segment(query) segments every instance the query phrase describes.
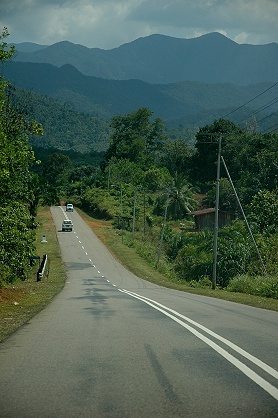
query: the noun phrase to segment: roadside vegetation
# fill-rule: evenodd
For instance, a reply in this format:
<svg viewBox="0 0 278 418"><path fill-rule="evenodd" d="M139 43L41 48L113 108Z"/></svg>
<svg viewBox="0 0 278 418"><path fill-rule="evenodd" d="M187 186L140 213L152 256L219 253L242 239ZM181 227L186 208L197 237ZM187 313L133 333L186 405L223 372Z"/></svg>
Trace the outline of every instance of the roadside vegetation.
<svg viewBox="0 0 278 418"><path fill-rule="evenodd" d="M7 81L0 78L0 298L1 315L9 329L25 321L44 306L62 288L65 278L53 226L46 208L64 201L73 203L120 261L140 277L179 289L277 310L278 284L278 133L259 133L250 128L243 129L228 120L220 119L198 130L194 139L169 137L163 121L152 116L151 110L143 107L129 114L113 116L109 127L110 141L105 152L85 154L63 152L57 149L48 150L30 147L30 138L43 136L43 127L33 119L26 103L14 98L13 90ZM229 171L232 182L221 164L219 184L219 208L225 219L218 232L216 289L212 289L213 267L214 219L206 215L200 228L191 212L198 210L215 208L216 172L220 137L222 141L221 155ZM38 237L42 232L42 228L49 228L47 250L51 256L51 279L40 284L34 281L35 267L30 265L30 259L43 249ZM4 63L13 56L15 50L4 41L8 34L5 28L0 38L0 62ZM243 207L249 230L238 202ZM14 310L15 318L8 306Z"/></svg>
<svg viewBox="0 0 278 418"><path fill-rule="evenodd" d="M60 251L55 228L49 207L39 207L36 219L37 225L34 246L35 249L33 254L41 259L46 252L48 257L47 272L41 281L37 281L37 273L39 265L39 260L35 260L29 270L28 277L24 280L18 279L0 289L0 342L25 323L48 304L63 287L66 279L66 275L64 266L61 260ZM42 235L46 236L47 243L42 243Z"/></svg>

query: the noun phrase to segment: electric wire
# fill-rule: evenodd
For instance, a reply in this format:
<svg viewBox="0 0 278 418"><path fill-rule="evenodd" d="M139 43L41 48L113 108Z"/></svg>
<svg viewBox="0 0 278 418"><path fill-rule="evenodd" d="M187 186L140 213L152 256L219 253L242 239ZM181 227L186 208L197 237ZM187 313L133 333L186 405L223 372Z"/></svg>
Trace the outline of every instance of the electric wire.
<svg viewBox="0 0 278 418"><path fill-rule="evenodd" d="M239 110L256 99L261 96L268 91L273 88L278 84L278 81L271 86L259 94L242 105L238 107L232 111L223 116L222 115L222 120L223 119Z"/></svg>
<svg viewBox="0 0 278 418"><path fill-rule="evenodd" d="M272 113L257 121L257 123L264 121L264 120L269 118L278 113L278 110Z"/></svg>
<svg viewBox="0 0 278 418"><path fill-rule="evenodd" d="M273 132L277 131L278 127L278 124L276 124L268 128L265 132L268 133L275 133ZM269 131L270 129L274 129L269 132L266 131Z"/></svg>

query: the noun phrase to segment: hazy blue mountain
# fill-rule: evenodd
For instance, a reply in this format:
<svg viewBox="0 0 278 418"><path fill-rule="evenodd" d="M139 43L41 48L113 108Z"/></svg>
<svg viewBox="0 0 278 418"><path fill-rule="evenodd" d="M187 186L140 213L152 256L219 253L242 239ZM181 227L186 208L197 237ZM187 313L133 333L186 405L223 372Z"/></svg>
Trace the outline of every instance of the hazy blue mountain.
<svg viewBox="0 0 278 418"><path fill-rule="evenodd" d="M15 62L11 61L2 66L2 75L16 85L55 99L61 103L69 103L80 112L90 113L106 119L118 114L125 114L136 110L140 107L148 107L156 117L161 117L170 125L175 126L182 124L192 128L202 126L228 114L245 103L257 96L260 96L239 112L232 113L230 119L236 122L240 122L256 110L271 101L277 99L277 89L270 89L265 97L259 95L274 84L269 82L244 86L240 86L229 83L222 83L214 84L188 81L184 82L165 84L152 84L139 80L108 80L84 75L71 65L67 64L60 68L47 64ZM278 100L274 104L259 114L260 118L278 110Z"/></svg>
<svg viewBox="0 0 278 418"><path fill-rule="evenodd" d="M110 50L105 50L97 48L88 48L84 46L64 41L32 51L23 50L22 44L16 45L18 52L14 60L24 62L47 63L60 67L66 64L70 64L78 69L81 73L99 78L119 80L138 79L149 83L162 84L173 83L183 81L197 81L205 83L231 83L241 85L246 85L277 80L278 57L278 44L274 43L263 45L257 45L239 44L218 33L213 33L190 39L183 39L160 35L151 35L120 46Z"/></svg>
<svg viewBox="0 0 278 418"><path fill-rule="evenodd" d="M30 42L25 42L17 44L16 43L16 47L17 53L22 52L27 53L31 52L31 53L48 47L50 45L42 45ZM9 45L11 45L10 43Z"/></svg>

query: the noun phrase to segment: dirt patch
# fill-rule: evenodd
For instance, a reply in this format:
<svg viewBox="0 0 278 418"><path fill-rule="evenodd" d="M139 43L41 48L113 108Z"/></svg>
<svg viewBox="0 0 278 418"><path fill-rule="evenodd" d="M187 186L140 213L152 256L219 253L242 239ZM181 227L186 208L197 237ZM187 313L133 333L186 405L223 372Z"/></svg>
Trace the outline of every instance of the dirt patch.
<svg viewBox="0 0 278 418"><path fill-rule="evenodd" d="M20 298L24 292L20 289L10 288L2 288L4 289L0 289L0 304L2 303L13 302Z"/></svg>
<svg viewBox="0 0 278 418"><path fill-rule="evenodd" d="M110 225L105 225L101 222L99 222L95 220L91 221L86 221L87 224L92 228L99 228L112 229L112 226Z"/></svg>

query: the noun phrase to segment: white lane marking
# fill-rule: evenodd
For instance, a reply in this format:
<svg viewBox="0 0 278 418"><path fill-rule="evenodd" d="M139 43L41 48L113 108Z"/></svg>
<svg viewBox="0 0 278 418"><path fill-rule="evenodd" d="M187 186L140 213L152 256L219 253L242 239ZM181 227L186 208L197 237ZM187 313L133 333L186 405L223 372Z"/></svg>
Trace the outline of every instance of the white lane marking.
<svg viewBox="0 0 278 418"><path fill-rule="evenodd" d="M82 247L83 251L85 249L83 245Z"/></svg>
<svg viewBox="0 0 278 418"><path fill-rule="evenodd" d="M93 260L89 259L90 262L93 262L91 261Z"/></svg>
<svg viewBox="0 0 278 418"><path fill-rule="evenodd" d="M88 255L87 251L86 253L85 251L85 255Z"/></svg>
<svg viewBox="0 0 278 418"><path fill-rule="evenodd" d="M128 293L138 296L143 299L147 300L157 305L179 317L194 325L225 344L252 362L277 379L278 379L278 371L272 368L265 363L260 360L233 343L217 334L207 328L185 316L159 303L153 300L140 295L136 295L136 293L130 292Z"/></svg>
<svg viewBox="0 0 278 418"><path fill-rule="evenodd" d="M142 301L170 318L185 328L216 351L237 368L277 400L278 400L278 390L272 385L244 364L218 345L202 334L170 313L171 312L198 327L228 345L239 353L245 353L244 356L257 365L259 366L276 378L277 372L269 366L262 362L258 359L246 352L227 340L214 333L208 329L173 310L162 305L157 302L152 300L128 291L118 289L122 292ZM164 309L160 308L159 306L163 307Z"/></svg>
<svg viewBox="0 0 278 418"><path fill-rule="evenodd" d="M117 287L117 285L113 284L114 287Z"/></svg>
<svg viewBox="0 0 278 418"><path fill-rule="evenodd" d="M80 245L81 243L81 241L79 240Z"/></svg>
<svg viewBox="0 0 278 418"><path fill-rule="evenodd" d="M100 274L100 271L97 272Z"/></svg>
<svg viewBox="0 0 278 418"><path fill-rule="evenodd" d="M93 263L93 267L96 268L96 267Z"/></svg>
<svg viewBox="0 0 278 418"><path fill-rule="evenodd" d="M111 281L107 280L108 283L111 283L109 282Z"/></svg>

